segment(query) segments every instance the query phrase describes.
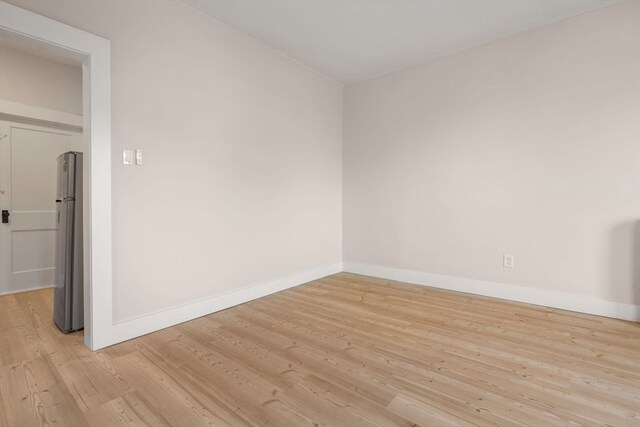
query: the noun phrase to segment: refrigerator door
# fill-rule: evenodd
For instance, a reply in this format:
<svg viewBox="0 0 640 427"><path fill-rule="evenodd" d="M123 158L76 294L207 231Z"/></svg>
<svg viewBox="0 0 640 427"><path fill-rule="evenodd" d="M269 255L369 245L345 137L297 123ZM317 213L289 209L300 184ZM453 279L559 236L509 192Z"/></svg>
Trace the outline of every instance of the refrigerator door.
<svg viewBox="0 0 640 427"><path fill-rule="evenodd" d="M57 193L56 199L76 198L76 181L77 177L76 172L76 157L80 153L70 152L59 155L58 160L58 166Z"/></svg>
<svg viewBox="0 0 640 427"><path fill-rule="evenodd" d="M74 200L73 204L68 206L73 207L73 254L72 267L71 308L72 312L71 319L71 329L75 331L84 328L84 282L83 219L83 153L73 153L73 180Z"/></svg>
<svg viewBox="0 0 640 427"><path fill-rule="evenodd" d="M57 326L63 331L69 331L71 328L71 294L73 235L73 223L74 201L68 201L64 199L56 203L57 207L56 255L55 262L56 272L55 276L56 280L54 294L54 320Z"/></svg>
<svg viewBox="0 0 640 427"><path fill-rule="evenodd" d="M58 170L57 189L57 193L56 200L62 200L70 196L69 189L69 158L68 153L64 153L58 157Z"/></svg>
<svg viewBox="0 0 640 427"><path fill-rule="evenodd" d="M73 152L69 152L65 154L67 161L68 171L66 174L67 178L66 189L66 193L68 198L76 198L76 187L77 179L81 179L81 174L77 174L77 158L80 154Z"/></svg>
<svg viewBox="0 0 640 427"><path fill-rule="evenodd" d="M63 183L65 178L63 176L64 172L64 155L60 155L57 159L57 172L56 195L56 200L60 200L64 197L64 193L63 189L64 187Z"/></svg>
<svg viewBox="0 0 640 427"><path fill-rule="evenodd" d="M54 322L64 333L82 329L84 325L83 310L84 306L83 289L83 251L82 198L82 153L68 152L58 157L58 186L56 203L57 207L56 262L56 279L54 295Z"/></svg>

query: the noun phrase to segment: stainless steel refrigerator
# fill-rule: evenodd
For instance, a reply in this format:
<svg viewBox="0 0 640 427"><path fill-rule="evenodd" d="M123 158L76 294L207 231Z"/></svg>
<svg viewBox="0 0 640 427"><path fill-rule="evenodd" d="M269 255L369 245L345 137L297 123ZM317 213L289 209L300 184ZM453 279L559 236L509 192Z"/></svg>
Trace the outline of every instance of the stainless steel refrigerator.
<svg viewBox="0 0 640 427"><path fill-rule="evenodd" d="M82 153L76 152L67 152L57 157L57 187L56 204L57 224L55 262L54 321L58 328L65 333L78 330L84 327L83 310L84 306L83 289L83 236L82 213L83 209L82 196L83 192L82 173L83 162Z"/></svg>

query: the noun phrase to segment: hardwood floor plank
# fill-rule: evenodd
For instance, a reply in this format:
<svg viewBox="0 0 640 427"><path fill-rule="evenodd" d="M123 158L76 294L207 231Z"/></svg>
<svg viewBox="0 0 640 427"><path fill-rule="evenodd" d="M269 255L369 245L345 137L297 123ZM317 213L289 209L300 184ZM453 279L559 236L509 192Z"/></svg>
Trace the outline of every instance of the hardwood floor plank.
<svg viewBox="0 0 640 427"><path fill-rule="evenodd" d="M390 332L395 335L405 336L412 333L412 339L428 331L428 340L434 340L434 333L465 343L473 342L481 344L484 342L473 337L481 330L483 338L491 338L492 345L501 343L511 351L514 344L518 344L522 352L532 351L538 356L544 353L551 357L570 361L567 363L575 363L579 362L593 369L605 369L609 374L628 377L636 375L638 365L635 357L611 356L612 361L616 359L621 362L610 362L605 366L600 363L602 359L596 351L586 352L567 358L563 352L555 350L552 343L541 343L531 339L526 340L524 334L507 330L489 333L474 327L472 323L458 325L454 328L449 327L443 328L438 323L439 317L435 317L429 323L424 320L431 315L423 315L421 319L415 319L416 326L403 328L402 332L398 330ZM304 311L317 310L314 304L308 304ZM375 307L377 314L384 315L384 308ZM376 327L376 335L389 328ZM403 313L394 311L393 316L404 317ZM504 337L508 334L521 337L519 340L512 337ZM621 369L615 371L616 363L621 363ZM331 308L323 307L322 311L331 311ZM569 353L581 352L578 350L569 351ZM317 317L323 314L313 313Z"/></svg>
<svg viewBox="0 0 640 427"><path fill-rule="evenodd" d="M28 361L24 361L8 366L3 367L0 371L0 388L2 392L2 404L7 420L8 426L54 425L61 426L84 426L87 422L83 415L60 383L59 379L51 369L51 365L46 359L46 355Z"/></svg>
<svg viewBox="0 0 640 427"><path fill-rule="evenodd" d="M381 405L374 401L360 396L357 389L344 388L331 382L329 377L327 380L315 375L310 375L303 380L299 385L314 391L318 395L337 406L341 407L343 411L347 411L368 422L376 426L410 426L411 424L402 418L386 411L386 405Z"/></svg>
<svg viewBox="0 0 640 427"><path fill-rule="evenodd" d="M640 324L344 273L329 277L122 343L95 353L82 344L82 333L62 334L51 321L52 293L50 289L0 297L0 426L19 427L46 425L106 427L117 426L415 426L640 426Z"/></svg>
<svg viewBox="0 0 640 427"><path fill-rule="evenodd" d="M366 369L359 363L350 358L346 360L324 352L319 348L296 342L292 345L276 343L278 339L284 338L284 336L279 336L266 329L261 329L258 325L247 323L240 323L236 326L225 326L225 329L239 336L244 336L251 340L272 346L272 351L282 355L290 360L292 369L305 369L321 376L325 379L329 378L332 383L356 391L364 397L375 401L383 405L388 403L400 389L393 386L388 379Z"/></svg>
<svg viewBox="0 0 640 427"><path fill-rule="evenodd" d="M100 354L96 354L96 356L88 360L78 360L58 367L61 376L71 392L79 407L84 411L103 404L117 397L134 390L127 382L125 378L113 368L110 360L104 355Z"/></svg>
<svg viewBox="0 0 640 427"><path fill-rule="evenodd" d="M224 420L215 415L210 408L207 408L182 386L168 373L140 352L134 352L125 356L114 359L113 363L116 368L154 408L172 426L184 425L197 426L224 425Z"/></svg>
<svg viewBox="0 0 640 427"><path fill-rule="evenodd" d="M461 427L473 427L477 424L470 423L446 411L440 409L427 400L423 400L400 392L393 401L389 404L387 408L390 412L399 416L417 425L424 426Z"/></svg>
<svg viewBox="0 0 640 427"><path fill-rule="evenodd" d="M0 366L6 366L35 358L40 354L40 348L33 331L29 325L17 325L3 329L0 333Z"/></svg>
<svg viewBox="0 0 640 427"><path fill-rule="evenodd" d="M28 324L25 316L15 295L6 295L4 296L0 296L0 334L7 328L15 326L23 326Z"/></svg>
<svg viewBox="0 0 640 427"><path fill-rule="evenodd" d="M218 328L215 332L200 335L196 335L200 342L206 342L210 348L229 357L240 364L246 369L250 370L261 376L265 377L269 381L283 389L287 388L299 382L311 373L300 366L294 367L290 361L282 357L263 346L229 333L222 328Z"/></svg>
<svg viewBox="0 0 640 427"><path fill-rule="evenodd" d="M92 427L168 427L171 425L136 392L129 392L117 398L92 409L87 412L86 415Z"/></svg>

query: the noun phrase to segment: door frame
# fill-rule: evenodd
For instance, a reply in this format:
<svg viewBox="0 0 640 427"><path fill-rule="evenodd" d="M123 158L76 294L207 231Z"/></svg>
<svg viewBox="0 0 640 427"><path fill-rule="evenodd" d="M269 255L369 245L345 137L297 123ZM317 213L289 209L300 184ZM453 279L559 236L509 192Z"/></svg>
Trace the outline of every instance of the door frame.
<svg viewBox="0 0 640 427"><path fill-rule="evenodd" d="M84 224L84 253L85 325L84 342L90 349L95 350L113 344L112 275L112 218L111 195L111 76L110 41L7 3L0 1L0 33L23 37L47 44L81 60L83 71L83 135L88 159L85 163L84 176L85 183Z"/></svg>

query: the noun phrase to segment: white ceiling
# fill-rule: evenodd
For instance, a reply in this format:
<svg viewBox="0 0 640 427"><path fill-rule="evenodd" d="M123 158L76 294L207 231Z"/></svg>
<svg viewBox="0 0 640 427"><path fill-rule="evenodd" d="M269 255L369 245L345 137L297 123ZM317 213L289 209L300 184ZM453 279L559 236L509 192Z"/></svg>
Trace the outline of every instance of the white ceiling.
<svg viewBox="0 0 640 427"><path fill-rule="evenodd" d="M348 84L364 80L414 65L476 45L562 20L576 15L620 2L620 0L183 0L188 4L298 61L342 83Z"/></svg>

